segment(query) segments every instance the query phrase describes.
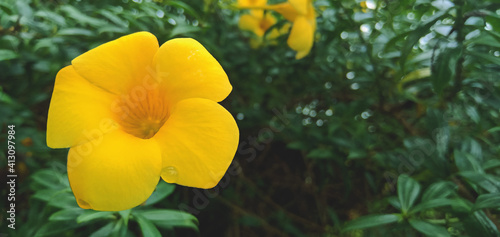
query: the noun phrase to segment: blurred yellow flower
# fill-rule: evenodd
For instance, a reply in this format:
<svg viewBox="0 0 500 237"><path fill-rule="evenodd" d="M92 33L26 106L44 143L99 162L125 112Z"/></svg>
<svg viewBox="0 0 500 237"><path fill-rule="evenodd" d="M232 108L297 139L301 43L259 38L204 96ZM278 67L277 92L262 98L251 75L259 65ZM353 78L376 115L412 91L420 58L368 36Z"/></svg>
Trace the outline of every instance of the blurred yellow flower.
<svg viewBox="0 0 500 237"><path fill-rule="evenodd" d="M281 29L273 28L265 35L268 30L277 22L276 18L269 12L264 13L262 10L255 10L250 13L242 15L239 21L239 27L243 30L247 30L253 32L255 35L255 37L250 39L250 44L252 48L257 48L264 43L264 38L271 44L276 44L275 39L281 35L286 33L291 25L285 24Z"/></svg>
<svg viewBox="0 0 500 237"><path fill-rule="evenodd" d="M374 1L370 0L366 1L364 1L360 2L360 4L362 12L366 13L370 10L376 9L376 5Z"/></svg>
<svg viewBox="0 0 500 237"><path fill-rule="evenodd" d="M363 12L365 13L369 11L366 9L368 9L366 1L362 1L360 4L361 7Z"/></svg>
<svg viewBox="0 0 500 237"><path fill-rule="evenodd" d="M316 26L316 14L311 0L289 0L287 2L268 6L265 8L273 10L279 13L293 24L289 37L287 41L289 47L297 52L296 59L300 59L306 56L310 51L313 45Z"/></svg>
<svg viewBox="0 0 500 237"><path fill-rule="evenodd" d="M170 40L159 47L156 37L148 32L138 32L106 43L75 58L70 66L61 69L57 75L50 105L47 123L47 146L54 148L70 148L68 155L68 175L71 187L80 208L107 211L125 210L144 203L154 190L160 178L167 182L198 188L212 188L219 182L233 159L237 147L239 136L237 125L230 113L217 103L226 98L232 89L226 74L220 65L204 47L195 40L187 38Z"/></svg>
<svg viewBox="0 0 500 237"><path fill-rule="evenodd" d="M256 14L258 15L251 14L245 14L240 17L239 23L239 27L244 30L247 30L252 32L256 35L260 37L263 37L266 31L277 22L276 21L275 17L271 15L273 14L269 13L263 14Z"/></svg>
<svg viewBox="0 0 500 237"><path fill-rule="evenodd" d="M238 0L237 3L238 7L245 8L253 7L264 6L267 4L267 0Z"/></svg>

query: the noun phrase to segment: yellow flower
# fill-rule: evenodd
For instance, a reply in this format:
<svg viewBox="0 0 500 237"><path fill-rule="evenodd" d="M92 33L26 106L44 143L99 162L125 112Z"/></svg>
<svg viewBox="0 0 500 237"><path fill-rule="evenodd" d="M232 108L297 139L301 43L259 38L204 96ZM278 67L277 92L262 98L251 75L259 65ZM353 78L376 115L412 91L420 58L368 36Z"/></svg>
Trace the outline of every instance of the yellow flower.
<svg viewBox="0 0 500 237"><path fill-rule="evenodd" d="M267 4L267 0L238 0L237 3L238 7L243 8L249 8L254 7L265 6Z"/></svg>
<svg viewBox="0 0 500 237"><path fill-rule="evenodd" d="M361 7L363 12L366 13L369 11L367 10L368 8L366 1L362 1L360 4Z"/></svg>
<svg viewBox="0 0 500 237"><path fill-rule="evenodd" d="M220 65L199 42L187 38L170 40L159 47L156 37L148 32L138 32L106 43L75 58L70 65L60 70L57 75L50 105L47 124L47 146L54 148L70 148L68 155L68 175L71 187L80 208L107 211L125 210L141 204L152 194L161 176L165 182L200 188L212 188L219 182L233 159L238 144L239 132L235 121L228 111L217 103L226 98L232 89L226 74Z"/></svg>
<svg viewBox="0 0 500 237"><path fill-rule="evenodd" d="M253 48L257 48L264 43L264 37L270 44L274 44L278 43L274 40L289 30L289 24L285 24L281 29L273 28L265 35L268 30L277 22L276 18L269 12L264 13L262 10L254 10L249 14L245 14L241 16L239 22L239 26L242 30L246 30L250 31L255 34L255 37L250 39L250 44Z"/></svg>
<svg viewBox="0 0 500 237"><path fill-rule="evenodd" d="M306 56L310 51L313 45L314 39L314 35L316 28L316 20L315 11L311 0L290 0L287 2L268 6L265 8L273 10L279 13L289 21L294 22L287 42L290 48L291 48L297 52L296 59L300 59Z"/></svg>
<svg viewBox="0 0 500 237"><path fill-rule="evenodd" d="M265 14L256 15L252 14L245 14L240 17L239 23L239 27L244 30L247 30L252 32L256 35L260 37L263 37L266 31L277 22L274 16L269 12Z"/></svg>

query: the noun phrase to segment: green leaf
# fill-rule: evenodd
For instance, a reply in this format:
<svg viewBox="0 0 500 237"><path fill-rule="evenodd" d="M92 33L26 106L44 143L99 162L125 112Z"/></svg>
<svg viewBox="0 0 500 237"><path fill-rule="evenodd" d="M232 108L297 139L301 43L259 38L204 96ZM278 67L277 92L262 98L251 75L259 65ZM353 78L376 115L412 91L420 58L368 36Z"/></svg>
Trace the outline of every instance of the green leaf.
<svg viewBox="0 0 500 237"><path fill-rule="evenodd" d="M17 58L20 56L12 50L0 49L0 61L4 61L12 59Z"/></svg>
<svg viewBox="0 0 500 237"><path fill-rule="evenodd" d="M454 193L458 189L457 185L452 182L448 181L441 181L432 184L426 189L422 196L422 203L425 202L436 199L441 198L445 198Z"/></svg>
<svg viewBox="0 0 500 237"><path fill-rule="evenodd" d="M487 62L492 63L496 65L500 65L500 58L490 54L477 52L475 51L468 51L468 55L469 54L473 56L478 59L482 62L485 63Z"/></svg>
<svg viewBox="0 0 500 237"><path fill-rule="evenodd" d="M111 222L107 224L91 234L89 237L108 237L112 233L115 223Z"/></svg>
<svg viewBox="0 0 500 237"><path fill-rule="evenodd" d="M500 48L500 42L497 38L492 35L487 31L483 31L479 37L473 39L468 41L467 44L472 44L483 45L493 47Z"/></svg>
<svg viewBox="0 0 500 237"><path fill-rule="evenodd" d="M196 19L200 19L200 17L198 13L190 6L182 1L170 0L171 1L167 1L166 4L172 6L184 9L186 12L187 13L196 18Z"/></svg>
<svg viewBox="0 0 500 237"><path fill-rule="evenodd" d="M128 222L131 216L132 209L128 209L126 210L118 211L119 214L125 225L126 227L128 224Z"/></svg>
<svg viewBox="0 0 500 237"><path fill-rule="evenodd" d="M138 223L142 232L143 236L152 237L160 237L162 236L158 229L155 226L151 221L143 217L139 214L135 214L137 215L134 215L135 219Z"/></svg>
<svg viewBox="0 0 500 237"><path fill-rule="evenodd" d="M454 155L455 163L459 171L469 171L484 172L482 169L481 165L477 159L471 155L467 153L458 150L454 150Z"/></svg>
<svg viewBox="0 0 500 237"><path fill-rule="evenodd" d="M163 181L160 181L160 182L157 186L155 191L153 193L148 199L145 203L146 206L154 204L162 200L166 197L173 193L175 186L174 184L170 184Z"/></svg>
<svg viewBox="0 0 500 237"><path fill-rule="evenodd" d="M4 2L5 1L0 1L0 11L2 11L7 14L10 15L14 14L13 13L13 8L14 6L10 3L6 1Z"/></svg>
<svg viewBox="0 0 500 237"><path fill-rule="evenodd" d="M122 237L126 235L128 228L127 221L126 221L122 218L123 219L119 219L114 226L112 231L111 232L110 236L115 237Z"/></svg>
<svg viewBox="0 0 500 237"><path fill-rule="evenodd" d="M394 196L390 197L387 200L389 203L390 204L395 208L399 210L401 210L401 203L400 203L398 198Z"/></svg>
<svg viewBox="0 0 500 237"><path fill-rule="evenodd" d="M479 186L484 189L490 193L496 193L500 192L500 182L499 178L495 177L495 176L483 173L481 173L473 171L464 171L466 172L461 172L458 174L465 178L470 182Z"/></svg>
<svg viewBox="0 0 500 237"><path fill-rule="evenodd" d="M481 167L485 170L486 170L498 167L500 166L500 160L498 159L490 159L483 163L483 167Z"/></svg>
<svg viewBox="0 0 500 237"><path fill-rule="evenodd" d="M452 208L454 212L459 213L465 213L469 214L473 209L473 203L472 203L466 199L460 198L455 198L457 199L453 199Z"/></svg>
<svg viewBox="0 0 500 237"><path fill-rule="evenodd" d="M464 218L462 218L465 229L469 236L494 237L499 237L499 232L496 226L486 215L483 211L476 211L473 213L468 215Z"/></svg>
<svg viewBox="0 0 500 237"><path fill-rule="evenodd" d="M362 150L350 150L347 159L359 159L366 158L368 157L368 153L366 151Z"/></svg>
<svg viewBox="0 0 500 237"><path fill-rule="evenodd" d="M432 7L433 6L440 10L447 10L454 6L454 4L448 0L436 0L431 3Z"/></svg>
<svg viewBox="0 0 500 237"><path fill-rule="evenodd" d="M405 213L411 208L418 197L418 196L420 192L420 187L419 183L407 175L405 174L404 174L399 176L397 184L398 192L398 197L401 204L401 206L403 213Z"/></svg>
<svg viewBox="0 0 500 237"><path fill-rule="evenodd" d="M59 221L49 222L45 224L36 232L35 237L56 236L62 236L58 234L64 231L76 228L79 225L73 220L69 221Z"/></svg>
<svg viewBox="0 0 500 237"><path fill-rule="evenodd" d="M31 19L32 19L33 15L33 9L30 7L29 2L30 1L20 0L19 1L15 1L17 9L20 15L26 18Z"/></svg>
<svg viewBox="0 0 500 237"><path fill-rule="evenodd" d="M90 221L102 219L116 219L115 214L114 216L113 212L105 212L90 210L86 210L86 211L77 217L76 222L79 223L89 222Z"/></svg>
<svg viewBox="0 0 500 237"><path fill-rule="evenodd" d="M197 231L198 229L197 224L198 226L198 221L196 217L188 213L180 211L175 210L171 210L159 209L160 210L136 211L136 212L145 218L153 222L157 226L166 228L179 227L191 228Z"/></svg>
<svg viewBox="0 0 500 237"><path fill-rule="evenodd" d="M492 128L487 130L488 133L492 133L499 132L500 130L500 126L496 126L498 127L494 127Z"/></svg>
<svg viewBox="0 0 500 237"><path fill-rule="evenodd" d="M55 195L51 197L49 203L48 201L48 205L55 207L62 208L62 209L73 208L78 207L78 205L75 198L72 193L66 192L59 192L61 193L56 193Z"/></svg>
<svg viewBox="0 0 500 237"><path fill-rule="evenodd" d="M112 25L108 25L108 26L101 27L97 30L98 32L98 34L107 33L114 33L123 34L127 32L127 29L125 28Z"/></svg>
<svg viewBox="0 0 500 237"><path fill-rule="evenodd" d="M83 13L76 8L70 5L63 5L59 8L68 15L66 16L75 20L80 24L86 25L90 25L96 28L106 25L106 21L100 20L96 18L91 17Z"/></svg>
<svg viewBox="0 0 500 237"><path fill-rule="evenodd" d="M51 189L60 189L65 188L64 184L63 186L61 180L64 177L58 172L54 172L54 170L40 170L32 175L31 177L34 182L40 184L45 187Z"/></svg>
<svg viewBox="0 0 500 237"><path fill-rule="evenodd" d="M189 25L184 24L180 24L176 26L175 26L171 32L170 35L170 37L172 37L180 35L185 35L191 33L197 32L201 30L201 28Z"/></svg>
<svg viewBox="0 0 500 237"><path fill-rule="evenodd" d="M62 210L59 211L52 214L49 218L50 221L57 221L72 220L72 221L76 220L77 217L84 212L84 209L82 209L78 207L79 208L70 208Z"/></svg>
<svg viewBox="0 0 500 237"><path fill-rule="evenodd" d="M429 223L428 222L416 219L410 219L409 222L412 227L418 231L428 236L435 237L444 237L451 236L445 227Z"/></svg>
<svg viewBox="0 0 500 237"><path fill-rule="evenodd" d="M128 27L128 24L124 20L117 16L117 14L116 14L104 9L102 9L97 12L100 14L110 21L119 26L124 28Z"/></svg>
<svg viewBox="0 0 500 237"><path fill-rule="evenodd" d="M342 233L343 232L368 228L384 225L385 225L399 221L402 218L397 214L380 214L376 215L364 216L348 222L344 228L342 229Z"/></svg>
<svg viewBox="0 0 500 237"><path fill-rule="evenodd" d="M306 155L306 157L316 159L328 159L333 157L333 153L328 149L322 148L318 148L313 150Z"/></svg>
<svg viewBox="0 0 500 237"><path fill-rule="evenodd" d="M466 106L465 110L467 115L477 124L478 124L480 120L480 116L475 106Z"/></svg>
<svg viewBox="0 0 500 237"><path fill-rule="evenodd" d="M415 30L410 31L404 44L401 50L400 67L401 65L402 71L404 71L406 60L411 51L413 47L419 40L419 39L430 31L430 27L435 24L438 20L442 18L446 15L448 11L447 10L445 11L440 11L434 14L428 19L420 24L419 24Z"/></svg>
<svg viewBox="0 0 500 237"><path fill-rule="evenodd" d="M65 28L67 29L62 29L58 31L58 35L76 36L92 36L95 34L92 31L80 28Z"/></svg>
<svg viewBox="0 0 500 237"><path fill-rule="evenodd" d="M439 95L442 95L443 90L448 86L455 74L455 67L458 60L461 55L461 50L460 46L455 48L446 48L441 51L432 65L431 76L430 78L433 86L434 91Z"/></svg>
<svg viewBox="0 0 500 237"><path fill-rule="evenodd" d="M492 208L500 208L500 193L492 193L488 194L483 194L478 197L474 206L475 209Z"/></svg>
<svg viewBox="0 0 500 237"><path fill-rule="evenodd" d="M35 16L47 19L48 21L53 22L60 26L65 26L66 24L65 18L57 14L52 11L42 10L35 12Z"/></svg>
<svg viewBox="0 0 500 237"><path fill-rule="evenodd" d="M455 204L455 201L450 199L442 198L438 198L440 199L435 199L424 202L422 202L415 206L411 209L410 214L417 213L421 211L426 210L432 208L447 206L450 206Z"/></svg>
<svg viewBox="0 0 500 237"><path fill-rule="evenodd" d="M9 95L0 89L0 102L6 103L7 104L11 104L13 100L12 99Z"/></svg>
<svg viewBox="0 0 500 237"><path fill-rule="evenodd" d="M431 75L431 71L429 67L425 67L427 68L422 68L411 72L409 73L400 80L397 87L399 91L402 91L403 87L404 84L413 81L418 80L429 77Z"/></svg>
<svg viewBox="0 0 500 237"><path fill-rule="evenodd" d="M198 223L197 218L194 216L188 213L180 211L174 210L159 209L155 210L141 211L139 213L145 218L152 221L164 221L183 220L187 220L192 221L196 223Z"/></svg>
<svg viewBox="0 0 500 237"><path fill-rule="evenodd" d="M38 191L31 197L33 198L41 200L48 202L55 194L56 191L52 190L48 190L47 189L39 191Z"/></svg>
<svg viewBox="0 0 500 237"><path fill-rule="evenodd" d="M291 149L302 150L300 149L305 149L307 148L307 144L302 141L293 141L295 142L291 142L287 144L287 147Z"/></svg>

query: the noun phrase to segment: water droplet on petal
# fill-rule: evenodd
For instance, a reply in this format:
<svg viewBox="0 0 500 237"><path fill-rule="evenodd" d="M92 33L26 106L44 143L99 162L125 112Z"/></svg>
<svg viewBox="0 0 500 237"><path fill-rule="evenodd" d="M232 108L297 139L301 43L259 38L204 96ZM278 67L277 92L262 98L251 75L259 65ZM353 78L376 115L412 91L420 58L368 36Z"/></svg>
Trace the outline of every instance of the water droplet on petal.
<svg viewBox="0 0 500 237"><path fill-rule="evenodd" d="M178 171L175 167L171 166L168 166L162 170L162 177L166 182L173 183L177 181L178 179Z"/></svg>

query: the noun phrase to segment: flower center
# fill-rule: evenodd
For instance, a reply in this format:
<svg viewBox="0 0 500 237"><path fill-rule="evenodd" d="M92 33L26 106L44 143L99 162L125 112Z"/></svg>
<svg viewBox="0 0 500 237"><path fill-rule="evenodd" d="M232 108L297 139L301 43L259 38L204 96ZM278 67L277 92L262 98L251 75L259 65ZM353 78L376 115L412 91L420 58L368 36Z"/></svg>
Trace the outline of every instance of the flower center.
<svg viewBox="0 0 500 237"><path fill-rule="evenodd" d="M138 89L132 90L129 94L123 95L114 103L113 110L117 116L117 120L123 131L142 139L148 139L154 136L168 119L169 115L168 107L166 102L164 93L154 90Z"/></svg>

